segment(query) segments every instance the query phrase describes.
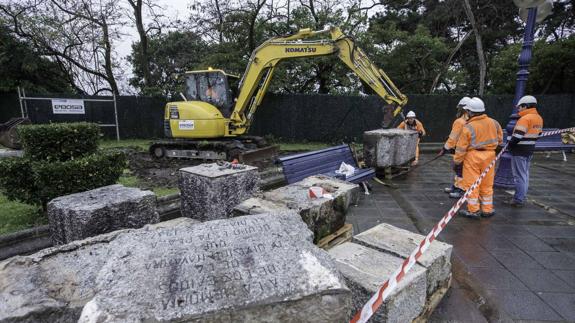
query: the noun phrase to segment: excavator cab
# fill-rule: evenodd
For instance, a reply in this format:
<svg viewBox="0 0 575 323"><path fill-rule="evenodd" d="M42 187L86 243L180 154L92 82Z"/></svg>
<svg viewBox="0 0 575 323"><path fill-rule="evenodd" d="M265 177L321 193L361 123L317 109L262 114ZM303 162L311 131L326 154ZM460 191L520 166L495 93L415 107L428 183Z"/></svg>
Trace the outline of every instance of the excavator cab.
<svg viewBox="0 0 575 323"><path fill-rule="evenodd" d="M188 101L200 101L208 103L216 107L225 118L229 118L233 109L234 103L234 92L230 86L230 82L229 78L234 79L239 79L239 77L234 75L225 73L223 70L215 69L209 69L207 70L186 72L186 89L185 96Z"/></svg>

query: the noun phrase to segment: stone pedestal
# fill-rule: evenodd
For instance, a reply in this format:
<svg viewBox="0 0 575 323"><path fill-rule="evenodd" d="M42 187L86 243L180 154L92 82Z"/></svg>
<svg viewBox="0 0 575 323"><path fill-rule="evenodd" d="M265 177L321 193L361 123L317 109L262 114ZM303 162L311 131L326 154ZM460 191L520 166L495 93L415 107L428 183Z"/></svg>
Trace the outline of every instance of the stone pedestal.
<svg viewBox="0 0 575 323"><path fill-rule="evenodd" d="M348 242L334 247L328 251L336 263L337 267L344 276L348 287L352 290L353 308L353 313L360 311L363 306L402 263L404 259L353 243ZM396 288L372 317L371 322L411 322L423 312L426 301L426 286L425 269L416 264L402 280Z"/></svg>
<svg viewBox="0 0 575 323"><path fill-rule="evenodd" d="M228 218L234 207L243 201L249 198L258 190L259 180L258 168L245 165L244 169L231 169L221 167L214 163L180 169L179 174L179 186L181 194L181 211L183 216L193 218L202 221L208 221L216 219Z"/></svg>
<svg viewBox="0 0 575 323"><path fill-rule="evenodd" d="M404 259L408 257L411 253L421 242L425 237L422 235L398 228L388 224L381 224L354 236L353 241L355 242L383 252L399 256ZM418 259L418 264L426 268L427 292L428 296L432 295L439 288L448 286L451 276L451 263L450 259L453 246L436 240L430 246L424 254Z"/></svg>
<svg viewBox="0 0 575 323"><path fill-rule="evenodd" d="M330 257L311 243L312 235L298 215L292 212L277 214L260 214L194 224L194 220L182 218L136 230L123 230L54 248L29 256L12 258L0 263L0 321L28 317L30 321L115 322L345 322L350 312L351 294Z"/></svg>
<svg viewBox="0 0 575 323"><path fill-rule="evenodd" d="M159 216L156 210L156 195L150 191L145 191L135 188L130 188L119 185L111 185L88 191L55 198L48 203L48 216L53 243L57 245L125 228L139 228L147 224L159 222Z"/></svg>
<svg viewBox="0 0 575 323"><path fill-rule="evenodd" d="M414 159L417 145L418 134L416 131L400 129L379 129L376 130L364 132L363 136L364 158L367 166L377 168L383 168L402 165Z"/></svg>
<svg viewBox="0 0 575 323"><path fill-rule="evenodd" d="M234 210L234 214L252 214L265 213L280 210L294 210L298 212L303 220L314 233L314 240L317 241L341 228L345 223L345 216L350 205L355 204L359 198L360 190L357 184L354 184L323 175L316 175L295 183L273 190L263 193L261 196L249 199L238 205ZM308 195L309 188L313 186L320 186L328 193L332 195L333 199L325 198L310 199Z"/></svg>

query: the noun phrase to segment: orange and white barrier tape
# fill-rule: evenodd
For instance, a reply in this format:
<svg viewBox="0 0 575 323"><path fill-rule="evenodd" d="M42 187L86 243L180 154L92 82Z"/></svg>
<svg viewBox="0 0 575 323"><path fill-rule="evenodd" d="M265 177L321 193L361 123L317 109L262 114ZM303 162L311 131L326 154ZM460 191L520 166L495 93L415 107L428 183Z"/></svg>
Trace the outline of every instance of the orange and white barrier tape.
<svg viewBox="0 0 575 323"><path fill-rule="evenodd" d="M429 248L430 244L434 241L450 220L452 219L471 193L476 189L487 174L500 158L506 149L507 144L492 161L465 193L434 227L419 245L383 285L379 287L378 291L372 296L359 312L356 313L350 322L353 323L363 323L368 321L370 317L374 314L396 287L399 282L409 271L425 251ZM575 127L541 133L540 137L553 135L565 132L574 131Z"/></svg>

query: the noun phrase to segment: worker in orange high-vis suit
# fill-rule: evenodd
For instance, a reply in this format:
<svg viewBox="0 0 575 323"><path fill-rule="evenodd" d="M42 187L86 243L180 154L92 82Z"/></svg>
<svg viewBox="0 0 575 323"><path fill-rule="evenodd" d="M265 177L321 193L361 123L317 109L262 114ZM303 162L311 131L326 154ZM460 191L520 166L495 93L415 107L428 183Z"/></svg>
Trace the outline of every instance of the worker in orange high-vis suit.
<svg viewBox="0 0 575 323"><path fill-rule="evenodd" d="M503 136L502 129L499 123L485 114L485 106L483 101L478 98L473 98L467 102L464 108L467 111L469 118L461 133L456 145L454 157L455 168L463 168L462 188L466 190L478 179L480 175L496 157L495 149L503 142ZM467 210L460 210L459 215L471 218L490 217L495 214L493 206L493 196L494 166L486 175L479 186L469 196L467 203Z"/></svg>
<svg viewBox="0 0 575 323"><path fill-rule="evenodd" d="M422 123L416 119L416 115L413 111L409 111L407 115L405 120L397 127L400 129L404 129L417 131L419 135L417 141L415 159L411 165L417 165L419 158L419 143L421 138L427 134L424 128Z"/></svg>
<svg viewBox="0 0 575 323"><path fill-rule="evenodd" d="M461 131L466 124L468 117L466 112L463 108L470 99L469 97L463 97L459 102L457 106L457 114L456 112L457 119L453 122L451 131L448 138L446 142L439 153L440 157L441 156L448 153L454 154L457 141L458 141ZM461 184L462 176L461 172L456 172L454 177L454 181L452 185L444 189L444 193L449 193L450 198L460 198L464 192L461 188Z"/></svg>

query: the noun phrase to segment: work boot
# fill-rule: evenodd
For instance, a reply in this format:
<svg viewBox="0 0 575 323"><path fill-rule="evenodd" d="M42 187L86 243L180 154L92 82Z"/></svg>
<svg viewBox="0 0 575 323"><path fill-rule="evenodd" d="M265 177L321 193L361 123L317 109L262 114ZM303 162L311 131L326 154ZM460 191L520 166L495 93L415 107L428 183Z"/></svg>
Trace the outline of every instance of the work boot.
<svg viewBox="0 0 575 323"><path fill-rule="evenodd" d="M449 192L449 197L452 198L457 199L461 198L462 195L463 197L464 191L462 190L457 188L450 193Z"/></svg>
<svg viewBox="0 0 575 323"><path fill-rule="evenodd" d="M444 193L449 193L453 192L453 188L451 187L447 187L443 189Z"/></svg>
<svg viewBox="0 0 575 323"><path fill-rule="evenodd" d="M524 206L524 202L520 202L516 200L513 198L512 198L508 200L504 202L504 203L513 207L520 208Z"/></svg>
<svg viewBox="0 0 575 323"><path fill-rule="evenodd" d="M458 213L460 216L473 219L479 219L481 216L481 212L479 211L475 212L471 212L467 210L459 210Z"/></svg>
<svg viewBox="0 0 575 323"><path fill-rule="evenodd" d="M481 217L488 218L489 218L495 215L495 211L489 212L483 212L482 210L481 215Z"/></svg>
<svg viewBox="0 0 575 323"><path fill-rule="evenodd" d="M414 160L411 164L411 166L415 166L418 165L418 160Z"/></svg>

